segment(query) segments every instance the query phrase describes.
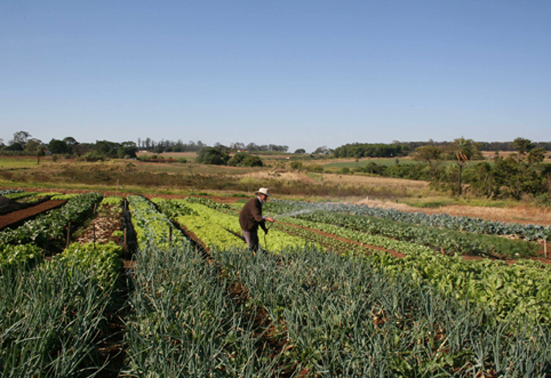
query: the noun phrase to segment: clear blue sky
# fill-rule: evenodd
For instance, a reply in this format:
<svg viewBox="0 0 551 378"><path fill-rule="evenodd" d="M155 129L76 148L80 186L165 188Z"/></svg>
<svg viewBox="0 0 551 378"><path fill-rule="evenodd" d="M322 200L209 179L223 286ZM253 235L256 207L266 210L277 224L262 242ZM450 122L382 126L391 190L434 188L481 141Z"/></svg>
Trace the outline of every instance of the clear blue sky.
<svg viewBox="0 0 551 378"><path fill-rule="evenodd" d="M292 152L299 147L311 151L320 146L334 148L347 143L433 140L440 141L462 137L483 141L509 141L519 136L536 141L551 141L551 1L463 0L260 1L112 1L42 1L6 0L0 1L0 136L6 144L16 131L23 130L44 142L71 136L83 143L104 139L118 142L150 138L229 144L233 142L287 145Z"/></svg>

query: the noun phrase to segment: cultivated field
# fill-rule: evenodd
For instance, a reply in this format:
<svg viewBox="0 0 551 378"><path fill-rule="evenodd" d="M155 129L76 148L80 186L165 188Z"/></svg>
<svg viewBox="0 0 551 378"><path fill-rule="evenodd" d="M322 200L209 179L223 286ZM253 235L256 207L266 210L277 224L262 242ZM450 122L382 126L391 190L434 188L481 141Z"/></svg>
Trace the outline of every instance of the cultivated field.
<svg viewBox="0 0 551 378"><path fill-rule="evenodd" d="M551 232L549 227L494 222L475 218L432 215L347 203L270 200L262 211L277 218L267 235L261 235L261 250L254 254L248 251L240 233L238 214L248 197L216 197L176 194L106 196L99 193L69 194L10 190L2 192L15 209L0 218L0 310L2 341L0 348L1 374L8 376L138 376L293 377L377 376L529 377L550 375L551 267L546 251ZM33 216L16 209L15 203L33 204L43 198L56 202L57 209L37 211Z"/></svg>

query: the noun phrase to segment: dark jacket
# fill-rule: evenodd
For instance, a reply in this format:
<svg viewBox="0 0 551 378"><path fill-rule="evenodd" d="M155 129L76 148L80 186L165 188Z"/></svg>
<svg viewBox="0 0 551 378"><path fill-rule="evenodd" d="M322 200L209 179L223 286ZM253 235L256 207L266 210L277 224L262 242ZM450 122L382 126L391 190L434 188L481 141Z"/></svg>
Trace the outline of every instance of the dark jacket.
<svg viewBox="0 0 551 378"><path fill-rule="evenodd" d="M259 199L256 197L247 202L242 209L240 213L239 220L241 228L246 231L257 231L259 224L266 233L265 221L262 215L262 204Z"/></svg>

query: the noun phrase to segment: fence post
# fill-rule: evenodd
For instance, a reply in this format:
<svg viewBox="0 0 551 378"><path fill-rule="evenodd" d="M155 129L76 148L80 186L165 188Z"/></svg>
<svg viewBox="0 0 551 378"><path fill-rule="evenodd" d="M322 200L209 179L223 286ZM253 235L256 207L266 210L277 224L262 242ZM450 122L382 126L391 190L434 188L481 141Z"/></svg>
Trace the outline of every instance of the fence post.
<svg viewBox="0 0 551 378"><path fill-rule="evenodd" d="M172 226L171 228L169 224L169 246L172 247Z"/></svg>
<svg viewBox="0 0 551 378"><path fill-rule="evenodd" d="M66 244L66 248L68 248L70 241L70 221L67 226L67 231Z"/></svg>
<svg viewBox="0 0 551 378"><path fill-rule="evenodd" d="M123 250L126 255L127 252L127 228L124 228L123 233Z"/></svg>
<svg viewBox="0 0 551 378"><path fill-rule="evenodd" d="M96 225L94 221L93 226L93 236L94 250L96 247Z"/></svg>

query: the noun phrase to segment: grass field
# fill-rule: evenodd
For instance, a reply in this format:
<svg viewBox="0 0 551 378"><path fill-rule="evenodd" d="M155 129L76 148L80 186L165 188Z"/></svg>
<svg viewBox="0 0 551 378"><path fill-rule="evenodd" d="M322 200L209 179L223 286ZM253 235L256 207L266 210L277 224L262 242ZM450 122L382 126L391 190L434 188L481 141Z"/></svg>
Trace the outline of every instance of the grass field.
<svg viewBox="0 0 551 378"><path fill-rule="evenodd" d="M4 157L0 156L0 169L9 169L26 168L37 167L37 157ZM41 158L41 163L48 160L44 158ZM47 159L50 160L52 159L50 158Z"/></svg>

